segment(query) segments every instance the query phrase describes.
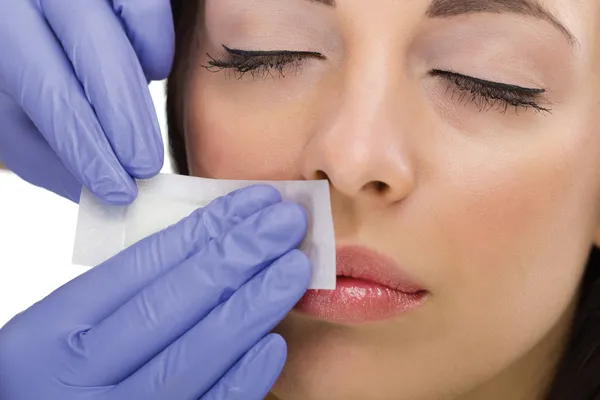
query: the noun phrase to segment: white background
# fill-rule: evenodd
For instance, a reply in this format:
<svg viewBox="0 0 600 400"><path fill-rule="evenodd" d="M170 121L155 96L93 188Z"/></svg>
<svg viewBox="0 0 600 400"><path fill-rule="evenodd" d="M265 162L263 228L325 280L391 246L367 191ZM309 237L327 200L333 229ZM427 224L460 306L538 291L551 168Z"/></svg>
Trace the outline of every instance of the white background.
<svg viewBox="0 0 600 400"><path fill-rule="evenodd" d="M77 215L77 206L53 194L25 183L12 174L0 170L0 327L15 315L41 299L65 283L82 273L85 269L71 265L71 260ZM165 105L163 82L150 84L166 147L164 103ZM167 159L163 172L172 172L170 163Z"/></svg>

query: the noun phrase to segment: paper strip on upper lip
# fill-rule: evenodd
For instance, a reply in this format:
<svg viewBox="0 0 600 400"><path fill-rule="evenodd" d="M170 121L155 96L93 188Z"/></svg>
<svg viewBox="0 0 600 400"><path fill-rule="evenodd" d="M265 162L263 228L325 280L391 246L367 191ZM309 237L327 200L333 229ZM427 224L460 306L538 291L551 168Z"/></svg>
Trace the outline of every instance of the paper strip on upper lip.
<svg viewBox="0 0 600 400"><path fill-rule="evenodd" d="M84 188L81 196L72 264L91 267L98 265L145 237L157 232L177 222L198 208L206 205L215 198L226 195L235 190L255 184L265 183L273 186L280 191L284 199L293 201L303 206L308 214L308 233L299 248L307 254L312 264L312 276L309 289L335 290L336 278L336 254L333 221L329 193L329 185L327 181L246 181L218 180L167 174L161 174L151 179L138 181L138 198L129 206L110 206L103 203Z"/></svg>

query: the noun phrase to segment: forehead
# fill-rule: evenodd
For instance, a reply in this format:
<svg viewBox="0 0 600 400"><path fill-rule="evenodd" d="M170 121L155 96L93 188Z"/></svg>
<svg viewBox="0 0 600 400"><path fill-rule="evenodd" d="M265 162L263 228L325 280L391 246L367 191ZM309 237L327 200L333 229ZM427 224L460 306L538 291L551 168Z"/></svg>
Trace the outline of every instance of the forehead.
<svg viewBox="0 0 600 400"><path fill-rule="evenodd" d="M416 19L421 14L425 15L426 11L436 2L472 4L474 8L486 8L481 5L487 3L503 4L524 2L537 3L570 32L577 42L584 57L597 53L600 46L598 39L600 32L600 0L428 0L412 0L408 2L393 0L380 0L367 2L363 0L196 0L209 10L221 10L217 13L208 13L213 16L216 14L220 16L219 21L205 21L208 25L233 23L230 17L241 14L252 20L260 20L261 16L272 18L277 15L289 16L285 9L303 9L302 18L312 19L327 13L350 15L354 19L353 14L360 15L370 8L388 9L390 13L402 13L402 9L422 10L414 14ZM181 0L171 0L176 3Z"/></svg>
<svg viewBox="0 0 600 400"><path fill-rule="evenodd" d="M219 5L233 10L241 8L251 11L252 7L265 8L283 8L300 4L316 4L336 8L343 8L345 12L367 8L392 8L414 7L426 9L436 3L445 3L442 7L452 4L454 8L511 8L507 6L498 7L502 5L525 3L538 4L552 13L562 22L572 25L583 25L586 21L591 25L599 16L600 0L411 0L410 4L396 1L380 0L373 2L364 2L364 0L280 0L276 1L266 0L196 0L209 7ZM174 7L182 0L171 0ZM319 8L315 8L314 12L319 12ZM463 3L462 7L455 6ZM491 6L485 7L490 2Z"/></svg>
<svg viewBox="0 0 600 400"><path fill-rule="evenodd" d="M600 34L599 24L600 1L596 0L536 0L538 2L555 15L557 19L567 26L573 33L576 38L585 45L589 46L591 43L596 41L596 37Z"/></svg>

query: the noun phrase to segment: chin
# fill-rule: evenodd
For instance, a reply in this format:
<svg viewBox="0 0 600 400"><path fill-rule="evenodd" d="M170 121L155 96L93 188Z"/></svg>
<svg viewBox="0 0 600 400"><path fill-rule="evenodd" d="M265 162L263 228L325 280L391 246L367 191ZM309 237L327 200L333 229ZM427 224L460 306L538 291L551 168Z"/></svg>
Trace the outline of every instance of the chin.
<svg viewBox="0 0 600 400"><path fill-rule="evenodd" d="M389 385L396 385L398 381L397 377L406 372L391 365L396 358L391 353L385 354L386 350L385 344L372 339L375 333L348 326L334 324L324 321L312 319L292 312L275 330L284 337L288 345L288 357L283 371L273 388L273 394L280 400L417 400L413 397L399 396L398 391Z"/></svg>

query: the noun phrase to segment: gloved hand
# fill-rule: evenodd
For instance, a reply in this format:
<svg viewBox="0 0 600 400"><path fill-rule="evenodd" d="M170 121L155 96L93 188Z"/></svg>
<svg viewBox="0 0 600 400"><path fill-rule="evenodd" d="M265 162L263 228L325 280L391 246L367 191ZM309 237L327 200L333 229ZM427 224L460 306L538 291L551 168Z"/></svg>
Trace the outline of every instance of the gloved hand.
<svg viewBox="0 0 600 400"><path fill-rule="evenodd" d="M171 67L174 48L173 22L169 0L6 0L1 2L0 25L0 159L9 168L26 180L75 201L79 200L82 185L107 202L118 204L130 203L138 194L133 178L149 178L160 171L165 157L157 119L147 84L149 80L165 79Z"/></svg>
<svg viewBox="0 0 600 400"><path fill-rule="evenodd" d="M281 201L279 193L271 187L261 185L244 189L217 200L175 225L134 245L108 261L75 279L16 317L0 330L0 400L197 400L263 400L279 374L286 356L286 344L280 336L269 333L289 311L307 289L310 278L310 264L305 255L296 249L305 234L306 218L304 211L295 204Z"/></svg>

